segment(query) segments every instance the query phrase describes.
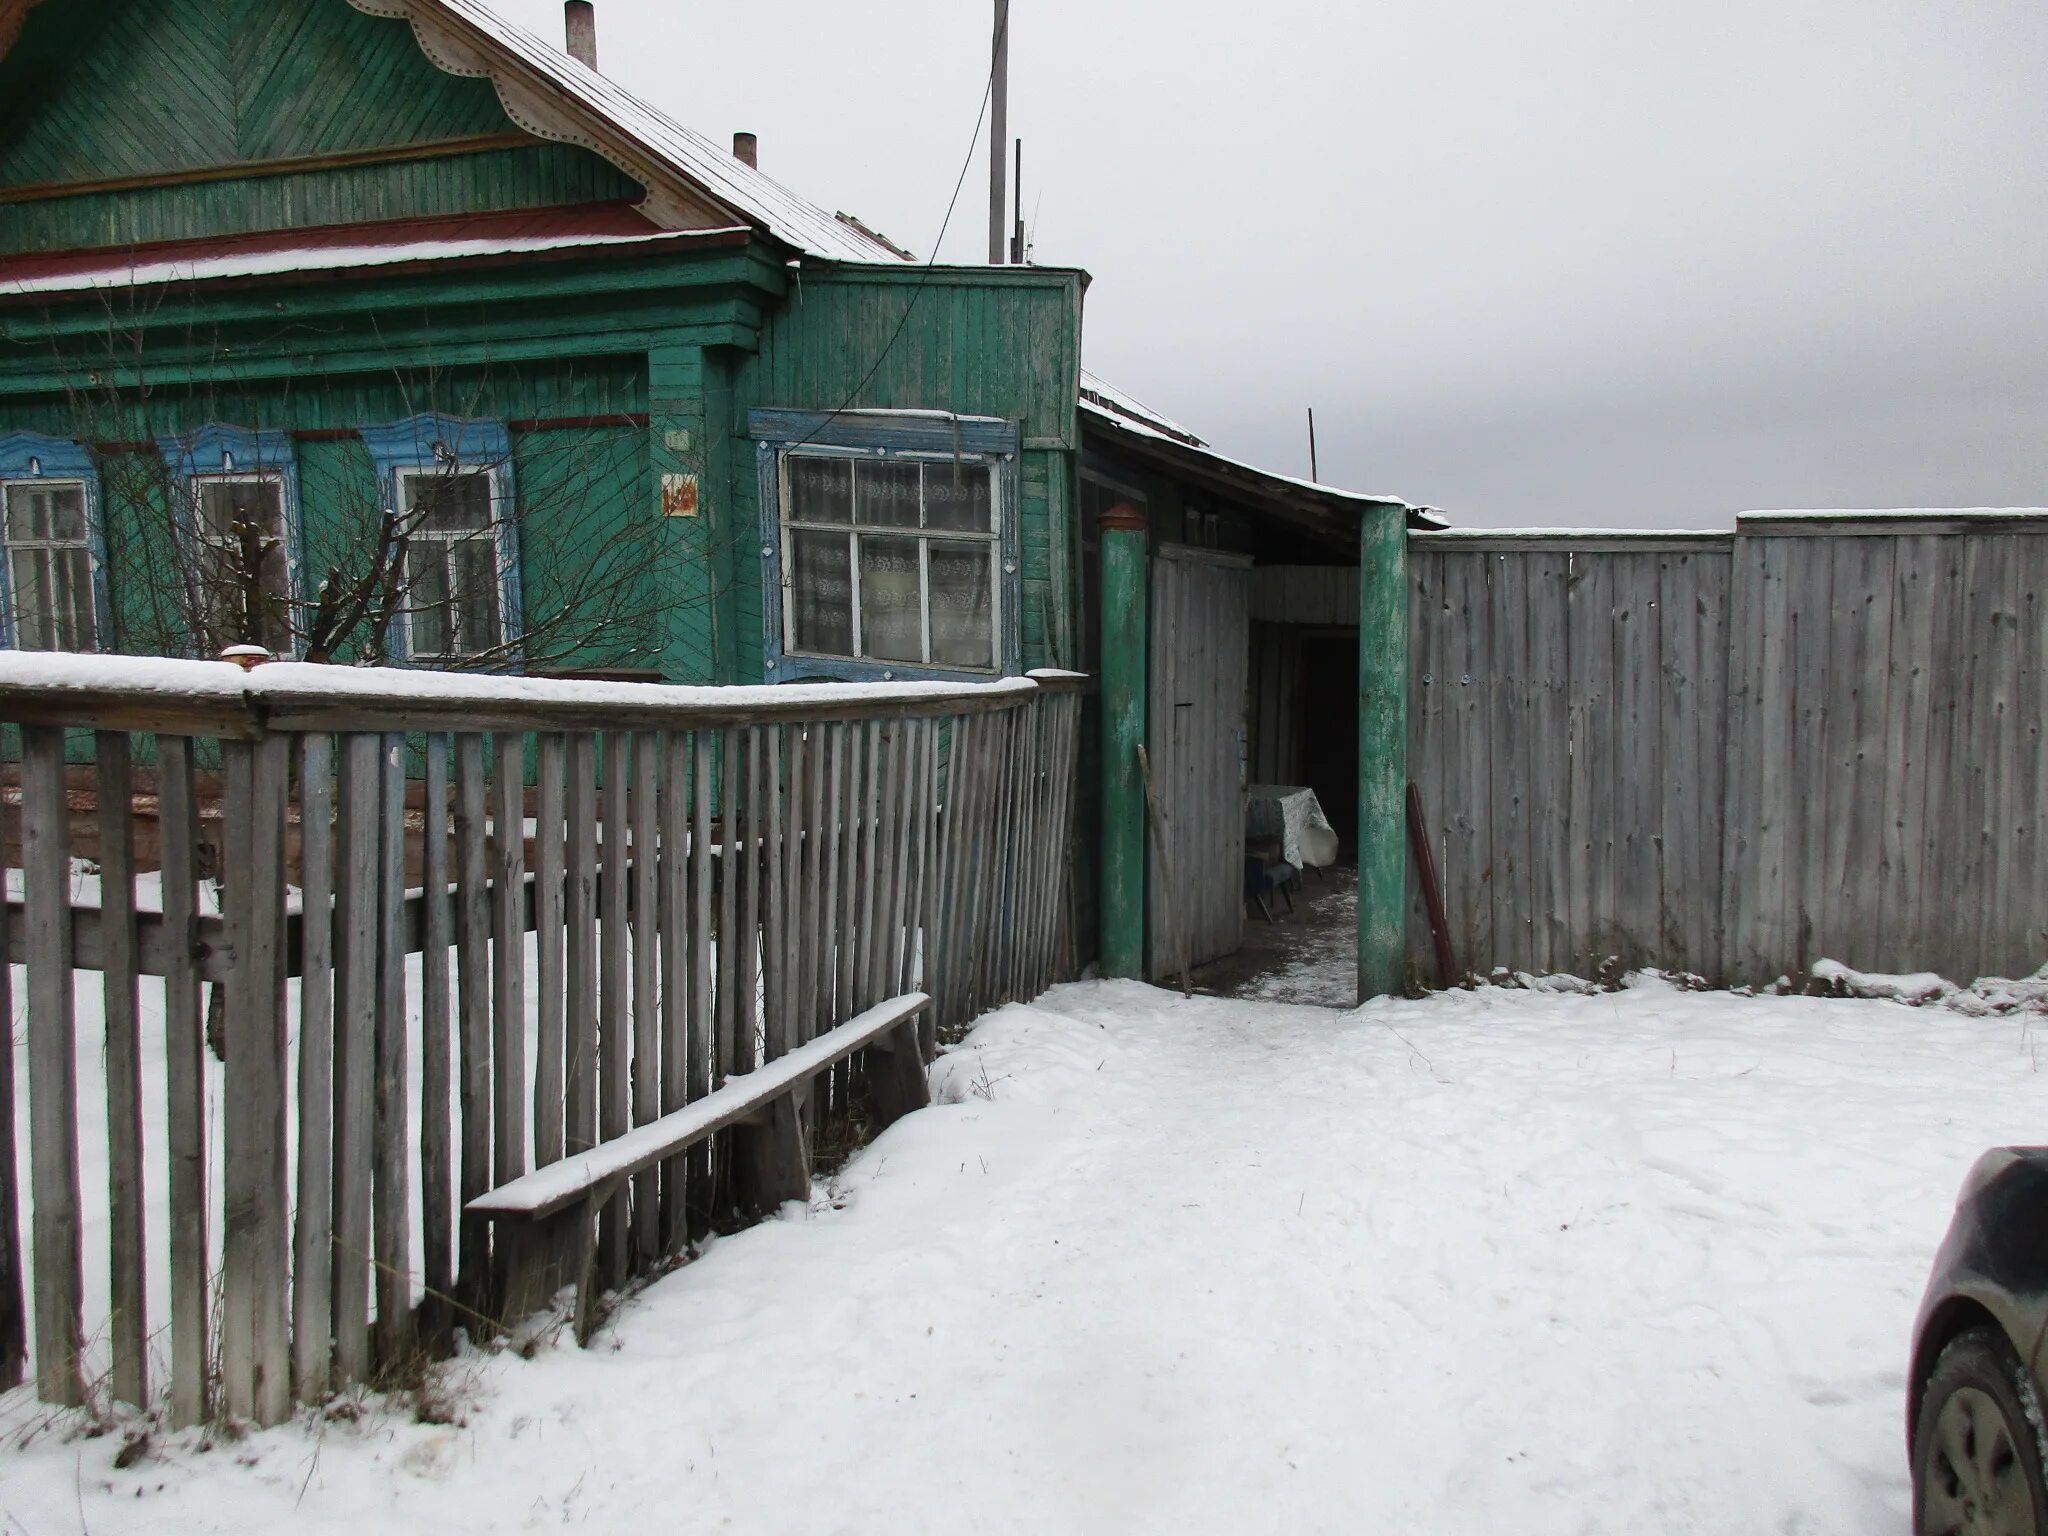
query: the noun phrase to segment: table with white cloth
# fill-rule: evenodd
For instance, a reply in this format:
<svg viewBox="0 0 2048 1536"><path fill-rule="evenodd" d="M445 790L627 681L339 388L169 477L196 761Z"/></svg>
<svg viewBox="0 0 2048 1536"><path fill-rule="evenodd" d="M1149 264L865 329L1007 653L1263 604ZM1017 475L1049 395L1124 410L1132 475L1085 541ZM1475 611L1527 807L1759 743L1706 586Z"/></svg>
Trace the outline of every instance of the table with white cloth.
<svg viewBox="0 0 2048 1536"><path fill-rule="evenodd" d="M1313 789L1305 786L1254 784L1246 788L1246 833L1249 838L1278 839L1281 859L1297 868L1332 866L1338 859L1339 839L1327 819Z"/></svg>

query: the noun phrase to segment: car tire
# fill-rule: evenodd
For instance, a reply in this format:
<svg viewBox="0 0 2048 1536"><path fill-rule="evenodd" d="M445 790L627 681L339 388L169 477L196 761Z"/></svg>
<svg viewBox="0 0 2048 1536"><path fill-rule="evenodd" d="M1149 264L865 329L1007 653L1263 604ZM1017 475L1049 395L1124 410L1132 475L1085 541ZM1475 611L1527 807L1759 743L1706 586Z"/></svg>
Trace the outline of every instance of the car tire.
<svg viewBox="0 0 2048 1536"><path fill-rule="evenodd" d="M2033 1383L2001 1331L1984 1326L1959 1335L1943 1349L1927 1382L1915 1428L1913 1454L1914 1530L1917 1536L1993 1536L2048 1536L2048 1448L2044 1448L2041 1405Z"/></svg>

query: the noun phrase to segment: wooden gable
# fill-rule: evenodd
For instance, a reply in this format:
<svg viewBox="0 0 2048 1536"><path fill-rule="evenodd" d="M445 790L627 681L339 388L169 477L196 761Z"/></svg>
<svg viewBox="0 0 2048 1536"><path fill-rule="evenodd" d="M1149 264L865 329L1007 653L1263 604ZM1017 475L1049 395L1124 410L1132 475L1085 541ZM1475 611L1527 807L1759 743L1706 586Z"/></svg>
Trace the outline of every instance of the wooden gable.
<svg viewBox="0 0 2048 1536"><path fill-rule="evenodd" d="M331 0L8 0L0 4L0 251L48 250L637 197L641 187L599 157L575 146L544 143L512 123L489 80L450 75L424 55L410 27Z"/></svg>

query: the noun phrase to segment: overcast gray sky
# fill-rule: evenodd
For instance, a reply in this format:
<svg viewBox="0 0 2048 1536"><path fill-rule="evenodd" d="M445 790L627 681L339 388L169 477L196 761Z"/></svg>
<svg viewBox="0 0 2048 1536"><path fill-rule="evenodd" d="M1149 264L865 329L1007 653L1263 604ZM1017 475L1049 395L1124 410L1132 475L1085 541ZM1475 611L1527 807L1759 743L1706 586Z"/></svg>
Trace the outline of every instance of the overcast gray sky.
<svg viewBox="0 0 2048 1536"><path fill-rule="evenodd" d="M2048 7L2039 0L1255 0L1013 0L1011 131L1025 138L1025 202L1037 260L1089 269L1088 365L1231 452L1284 472L1306 472L1305 406L1316 406L1323 478L1444 508L1457 523L1723 526L1746 507L2048 504ZM598 0L601 65L613 77L705 134L759 133L763 168L828 208L845 208L927 256L964 155L986 78L990 0L782 0L772 7L685 0ZM984 147L942 252L975 261L987 250ZM559 0L493 0L529 29L560 39Z"/></svg>

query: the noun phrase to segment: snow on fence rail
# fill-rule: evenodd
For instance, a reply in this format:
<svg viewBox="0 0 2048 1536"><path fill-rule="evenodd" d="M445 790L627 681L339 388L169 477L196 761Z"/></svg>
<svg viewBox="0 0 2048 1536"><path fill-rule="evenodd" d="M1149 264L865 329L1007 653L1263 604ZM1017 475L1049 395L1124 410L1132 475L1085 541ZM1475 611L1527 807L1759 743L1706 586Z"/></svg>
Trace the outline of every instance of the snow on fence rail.
<svg viewBox="0 0 2048 1536"><path fill-rule="evenodd" d="M22 898L0 902L0 952L26 968L27 1076L18 1094L11 1048L0 1057L0 1388L20 1380L27 1358L23 1281L32 1302L37 1393L75 1404L88 1396L88 1338L105 1340L113 1399L151 1403L153 1297L167 1296L170 1417L182 1424L220 1413L266 1422L449 1342L454 1327L501 1315L518 1241L495 1253L484 1195L675 1114L896 1001L921 1049L986 1008L1043 991L1068 965L1067 892L1079 694L1068 673L990 683L703 689L477 678L276 663L246 675L224 663L0 654L0 723L20 733ZM868 1056L902 1041L878 1037L853 1056L821 1045L777 1077L778 1112L642 1168L613 1197L581 1207L597 1282L615 1287L715 1224L759 1213L806 1167L806 1134L868 1093L902 1106L900 1048L876 1078ZM98 905L77 895L66 759L89 741L96 785ZM78 1015L105 1026L105 1146L80 1144ZM138 898L132 786L138 763L153 765L162 876L159 909ZM29 1120L33 1276L23 1276L15 1128L18 1101ZM105 1234L107 1317L87 1335L84 1230ZM218 839L219 916L203 911L205 839ZM201 832L199 785L217 763L220 828ZM0 1016L12 1018L13 967L0 964Z"/></svg>

